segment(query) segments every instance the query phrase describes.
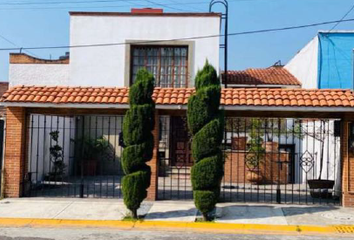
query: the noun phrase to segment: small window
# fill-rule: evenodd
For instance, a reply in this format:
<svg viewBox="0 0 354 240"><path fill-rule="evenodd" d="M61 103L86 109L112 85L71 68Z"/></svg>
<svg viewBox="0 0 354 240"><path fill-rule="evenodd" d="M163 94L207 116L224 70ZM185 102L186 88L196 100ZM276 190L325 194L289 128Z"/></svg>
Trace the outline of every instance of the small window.
<svg viewBox="0 0 354 240"><path fill-rule="evenodd" d="M188 46L132 46L131 59L131 83L134 83L138 69L145 68L154 75L155 79L155 86L159 87L168 88L179 88L188 87Z"/></svg>

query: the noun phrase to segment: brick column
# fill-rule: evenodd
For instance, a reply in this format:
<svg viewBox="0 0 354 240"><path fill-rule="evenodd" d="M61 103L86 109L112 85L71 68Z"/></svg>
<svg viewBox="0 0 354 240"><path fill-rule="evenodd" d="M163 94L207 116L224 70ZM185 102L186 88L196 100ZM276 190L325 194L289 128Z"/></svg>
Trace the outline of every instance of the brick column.
<svg viewBox="0 0 354 240"><path fill-rule="evenodd" d="M20 197L22 193L22 183L24 171L25 155L25 120L26 122L25 113L25 109L18 107L11 107L6 109L6 127L5 150L4 164L5 168L5 175L4 179L5 183L5 192L4 190L5 197L9 197L16 198Z"/></svg>
<svg viewBox="0 0 354 240"><path fill-rule="evenodd" d="M350 150L348 145L349 141L350 122L346 121L343 121L343 123L342 127L343 131L341 143L342 151L342 192L343 190L342 197L342 203L344 207L354 207L354 153L352 149L351 148Z"/></svg>
<svg viewBox="0 0 354 240"><path fill-rule="evenodd" d="M159 163L158 159L159 145L159 117L158 110L156 110L155 113L155 127L153 131L154 139L154 147L152 160L148 162L148 164L151 168L151 184L148 190L148 194L147 199L148 200L152 201L157 200L158 184L158 175Z"/></svg>

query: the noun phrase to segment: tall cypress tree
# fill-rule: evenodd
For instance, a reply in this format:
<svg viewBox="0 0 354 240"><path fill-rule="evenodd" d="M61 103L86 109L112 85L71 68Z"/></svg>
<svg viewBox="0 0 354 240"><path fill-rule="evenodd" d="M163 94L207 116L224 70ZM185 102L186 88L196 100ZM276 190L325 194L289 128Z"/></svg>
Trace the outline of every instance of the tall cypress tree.
<svg viewBox="0 0 354 240"><path fill-rule="evenodd" d="M147 196L147 189L150 185L151 169L146 163L151 160L153 152L154 142L152 131L154 128L154 116L155 104L153 101L152 96L154 88L154 77L147 70L143 69L137 73L136 81L131 87L129 93L129 100L130 108L126 113L123 124L123 132L125 148L124 148L122 156L122 165L125 175L122 180L122 188L124 203L131 212L133 218L137 218L137 211L141 203Z"/></svg>
<svg viewBox="0 0 354 240"><path fill-rule="evenodd" d="M210 220L209 213L214 209L220 194L220 186L224 171L224 162L221 147L224 129L224 112L219 110L221 93L221 88L219 79L216 70L207 61L202 70L197 73L195 81L196 94L190 97L188 104L188 123L189 129L193 137L192 146L192 155L194 160L194 164L191 170L191 175L193 190L194 201L197 208L203 215L205 221Z"/></svg>

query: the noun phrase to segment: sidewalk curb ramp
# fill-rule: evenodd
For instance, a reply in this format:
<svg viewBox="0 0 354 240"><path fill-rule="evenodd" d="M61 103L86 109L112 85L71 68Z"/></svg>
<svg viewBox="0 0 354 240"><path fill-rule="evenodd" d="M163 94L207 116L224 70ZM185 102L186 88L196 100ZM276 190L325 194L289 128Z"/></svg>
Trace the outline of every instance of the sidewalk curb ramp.
<svg viewBox="0 0 354 240"><path fill-rule="evenodd" d="M131 230L153 230L186 231L195 231L209 233L226 233L265 234L292 234L315 235L354 235L354 225L342 225L320 226L298 225L277 225L255 224L244 224L222 223L180 222L154 221L135 221L103 220L78 220L56 219L41 219L19 218L0 218L0 227L57 227L64 228L68 227L79 228L113 228Z"/></svg>

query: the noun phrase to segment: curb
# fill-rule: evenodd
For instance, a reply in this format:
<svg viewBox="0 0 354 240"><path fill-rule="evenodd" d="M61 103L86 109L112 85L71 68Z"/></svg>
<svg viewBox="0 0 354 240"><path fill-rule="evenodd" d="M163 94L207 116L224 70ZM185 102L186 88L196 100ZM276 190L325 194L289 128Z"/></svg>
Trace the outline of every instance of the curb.
<svg viewBox="0 0 354 240"><path fill-rule="evenodd" d="M221 223L177 222L153 221L138 221L134 222L130 221L108 220L79 220L57 219L48 219L4 218L0 218L0 226L5 227L66 227L101 228L107 228L147 230L163 230L186 231L194 231L210 233L250 233L255 234L259 233L266 234L298 234L311 235L346 234L350 235L354 234L354 225L343 225L321 226L297 225L277 225L255 224L243 224Z"/></svg>

